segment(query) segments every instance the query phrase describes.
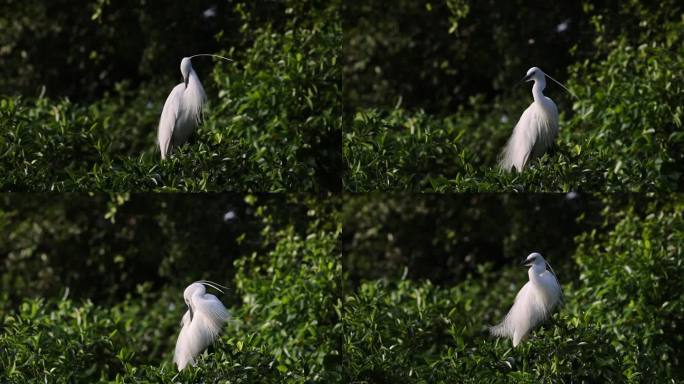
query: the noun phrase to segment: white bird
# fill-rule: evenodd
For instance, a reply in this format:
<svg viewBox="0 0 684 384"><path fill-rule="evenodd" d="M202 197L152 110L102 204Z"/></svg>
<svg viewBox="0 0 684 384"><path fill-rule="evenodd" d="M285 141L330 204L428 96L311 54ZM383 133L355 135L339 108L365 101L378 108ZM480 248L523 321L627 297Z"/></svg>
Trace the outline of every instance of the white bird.
<svg viewBox="0 0 684 384"><path fill-rule="evenodd" d="M221 329L230 316L228 311L216 296L206 293L205 285L214 288L223 293L218 284L202 280L189 285L184 292L184 300L188 307L188 311L184 315L181 322L182 327L176 345L173 360L180 372L188 363L194 365L196 357L204 351L217 337Z"/></svg>
<svg viewBox="0 0 684 384"><path fill-rule="evenodd" d="M199 54L188 57L184 57L181 61L180 67L184 82L175 86L167 98L163 108L158 127L158 142L162 160L169 156L173 149L185 143L200 121L203 106L206 101L206 95L203 87L191 64L191 59L198 56L210 56L232 61L224 57L211 54Z"/></svg>
<svg viewBox="0 0 684 384"><path fill-rule="evenodd" d="M531 253L522 264L530 267L528 271L529 280L518 293L512 306L502 323L490 328L491 334L495 336L511 338L514 347L527 337L532 330L551 316L553 309L562 303L563 297L561 289L555 273L540 253Z"/></svg>
<svg viewBox="0 0 684 384"><path fill-rule="evenodd" d="M532 92L534 101L523 113L513 131L500 158L499 167L506 171L510 171L514 167L520 172L534 159L543 155L553 144L558 132L558 111L555 103L542 93L546 84L546 76L554 81L570 93L561 83L552 78L536 67L532 67L527 71L526 76L520 81L534 81Z"/></svg>

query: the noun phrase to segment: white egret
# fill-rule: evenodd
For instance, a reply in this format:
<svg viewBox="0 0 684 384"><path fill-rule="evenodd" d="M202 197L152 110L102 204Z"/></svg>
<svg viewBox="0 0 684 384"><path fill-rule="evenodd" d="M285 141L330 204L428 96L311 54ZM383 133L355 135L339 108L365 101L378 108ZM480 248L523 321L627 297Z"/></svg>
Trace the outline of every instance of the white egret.
<svg viewBox="0 0 684 384"><path fill-rule="evenodd" d="M162 160L169 156L173 149L185 143L200 121L203 105L206 101L206 95L203 87L191 64L191 59L198 56L209 56L231 61L230 59L221 56L210 54L199 54L188 57L184 57L181 61L180 67L183 78L183 82L174 87L165 102L160 119L158 129L158 142Z"/></svg>
<svg viewBox="0 0 684 384"><path fill-rule="evenodd" d="M514 167L520 172L534 159L543 155L553 144L558 132L558 111L555 103L542 93L546 84L546 77L548 77L569 92L561 83L552 78L536 67L532 67L527 71L526 75L521 81L534 81L532 92L534 101L523 113L513 131L500 158L499 167L506 171L510 171Z"/></svg>
<svg viewBox="0 0 684 384"><path fill-rule="evenodd" d="M502 323L490 328L491 335L511 338L514 347L524 340L535 327L550 317L554 308L562 303L562 291L554 271L540 253L531 253L522 264L529 267L528 274L529 280L518 293L512 306Z"/></svg>
<svg viewBox="0 0 684 384"><path fill-rule="evenodd" d="M217 337L221 329L230 316L228 311L217 297L206 293L205 285L214 288L223 293L219 287L224 287L212 282L202 280L193 283L184 290L184 300L188 307L188 311L184 315L181 322L182 327L176 345L173 360L180 372L189 363L194 365L194 359L206 349Z"/></svg>

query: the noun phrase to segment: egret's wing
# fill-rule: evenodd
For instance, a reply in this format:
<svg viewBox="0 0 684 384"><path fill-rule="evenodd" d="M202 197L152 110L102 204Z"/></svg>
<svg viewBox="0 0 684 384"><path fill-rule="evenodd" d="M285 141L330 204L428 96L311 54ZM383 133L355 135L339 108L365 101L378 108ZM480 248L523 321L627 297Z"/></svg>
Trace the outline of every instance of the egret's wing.
<svg viewBox="0 0 684 384"><path fill-rule="evenodd" d="M553 137L554 141L558 133L559 116L557 107L555 103L550 99L548 100L552 101L550 103L550 112L549 110L550 118L553 130Z"/></svg>
<svg viewBox="0 0 684 384"><path fill-rule="evenodd" d="M491 334L495 336L513 338L517 330L521 335L525 334L526 330L532 322L530 319L532 313L529 309L529 299L533 296L532 289L533 289L532 284L529 282L522 287L516 295L513 306L509 310L504 319L501 323L489 328Z"/></svg>
<svg viewBox="0 0 684 384"><path fill-rule="evenodd" d="M560 292L560 299L559 304L563 304L564 302L564 294L562 290L562 287L558 279L558 276L553 269L549 263L545 260L546 267L556 280L558 284Z"/></svg>
<svg viewBox="0 0 684 384"><path fill-rule="evenodd" d="M557 281L558 281L557 274L556 275L555 271L548 262L549 261L544 260L545 262L546 268L553 274Z"/></svg>
<svg viewBox="0 0 684 384"><path fill-rule="evenodd" d="M188 363L194 364L194 358L193 358L196 347L194 347L194 336L191 328L190 313L188 310L181 321L182 327L178 337L174 352L173 362L176 364L179 371L185 368Z"/></svg>
<svg viewBox="0 0 684 384"><path fill-rule="evenodd" d="M184 315L182 318L180 325L183 327L191 323L191 314L189 309Z"/></svg>
<svg viewBox="0 0 684 384"><path fill-rule="evenodd" d="M189 364L195 364L195 357L202 353L217 337L222 326L229 316L228 311L216 297L212 295L204 295L204 298L193 298L192 304L194 309L192 319L188 310L183 317L182 324L182 328L178 337L174 354L174 363L176 363L179 371Z"/></svg>
<svg viewBox="0 0 684 384"><path fill-rule="evenodd" d="M500 158L499 165L503 170L510 171L514 166L520 173L525 166L528 160L536 139L534 133L530 131L533 126L532 121L534 117L533 109L534 103L525 110L514 128L512 133Z"/></svg>
<svg viewBox="0 0 684 384"><path fill-rule="evenodd" d="M214 295L206 294L201 297L194 296L192 301L193 313L192 320L189 325L184 327L177 342L176 350L182 361L182 356L187 356L186 361L194 364L194 358L204 351L218 336L222 327L229 316L228 311Z"/></svg>
<svg viewBox="0 0 684 384"><path fill-rule="evenodd" d="M536 117L538 121L537 123L539 142L540 146L536 147L536 151L535 156L542 156L547 150L553 146L558 133L558 112L557 107L553 101L549 97L544 97L545 101L543 107L538 107Z"/></svg>
<svg viewBox="0 0 684 384"><path fill-rule="evenodd" d="M178 116L182 94L185 86L183 83L176 85L167 98L163 108L158 127L158 141L162 159L165 159L169 153L171 148L171 141L174 129Z"/></svg>
<svg viewBox="0 0 684 384"><path fill-rule="evenodd" d="M202 119L203 105L207 102L206 94L199 78L195 72L192 69L189 74L189 82L187 87L184 101L187 105L186 106L191 112L192 116L194 117L195 123L199 123Z"/></svg>
<svg viewBox="0 0 684 384"><path fill-rule="evenodd" d="M533 152L540 138L539 129L540 123L536 105L532 104L525 112L526 118L526 122L525 120L526 127L524 131L524 139L526 151L522 161L523 167L527 166L529 161L533 158Z"/></svg>
<svg viewBox="0 0 684 384"><path fill-rule="evenodd" d="M195 317L200 316L205 323L206 328L212 339L216 337L227 320L230 316L228 311L216 296L210 294L206 294L199 298L195 298L193 302L195 310Z"/></svg>

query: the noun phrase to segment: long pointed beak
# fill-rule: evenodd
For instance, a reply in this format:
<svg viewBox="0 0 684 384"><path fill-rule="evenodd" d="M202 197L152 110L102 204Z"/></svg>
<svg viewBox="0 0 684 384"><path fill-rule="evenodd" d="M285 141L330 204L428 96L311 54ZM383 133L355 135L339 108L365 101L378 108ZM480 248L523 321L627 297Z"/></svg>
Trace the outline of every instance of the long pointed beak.
<svg viewBox="0 0 684 384"><path fill-rule="evenodd" d="M520 265L522 266L526 266L527 267L531 266L531 262L530 264L527 260L523 260Z"/></svg>
<svg viewBox="0 0 684 384"><path fill-rule="evenodd" d="M191 306L188 306L188 307L190 314L190 319L192 322L194 315L194 314Z"/></svg>
<svg viewBox="0 0 684 384"><path fill-rule="evenodd" d="M185 78L184 77L185 88L187 88L189 80L189 76Z"/></svg>

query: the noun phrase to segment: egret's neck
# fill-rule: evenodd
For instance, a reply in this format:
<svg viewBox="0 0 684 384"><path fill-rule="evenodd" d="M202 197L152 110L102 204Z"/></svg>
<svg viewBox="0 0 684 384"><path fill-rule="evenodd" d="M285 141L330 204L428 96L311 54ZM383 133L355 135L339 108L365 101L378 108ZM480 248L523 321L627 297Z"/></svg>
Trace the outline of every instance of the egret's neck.
<svg viewBox="0 0 684 384"><path fill-rule="evenodd" d="M529 281L534 282L532 283L538 284L540 277L540 276L546 269L544 265L533 265L529 268L528 273Z"/></svg>
<svg viewBox="0 0 684 384"><path fill-rule="evenodd" d="M188 75L191 81L192 80L200 82L199 81L199 79L197 75L194 70L191 70Z"/></svg>
<svg viewBox="0 0 684 384"><path fill-rule="evenodd" d="M535 102L540 103L541 103L545 100L544 98L543 91L545 88L545 80L541 79L543 80L535 80L532 90L533 97Z"/></svg>
<svg viewBox="0 0 684 384"><path fill-rule="evenodd" d="M194 70L190 70L189 77L188 85L186 90L190 91L194 96L191 100L200 108L204 102L206 97L204 89L200 80Z"/></svg>
<svg viewBox="0 0 684 384"><path fill-rule="evenodd" d="M206 291L203 289L198 289L194 291L191 296L193 300L193 302L200 298L204 295Z"/></svg>

